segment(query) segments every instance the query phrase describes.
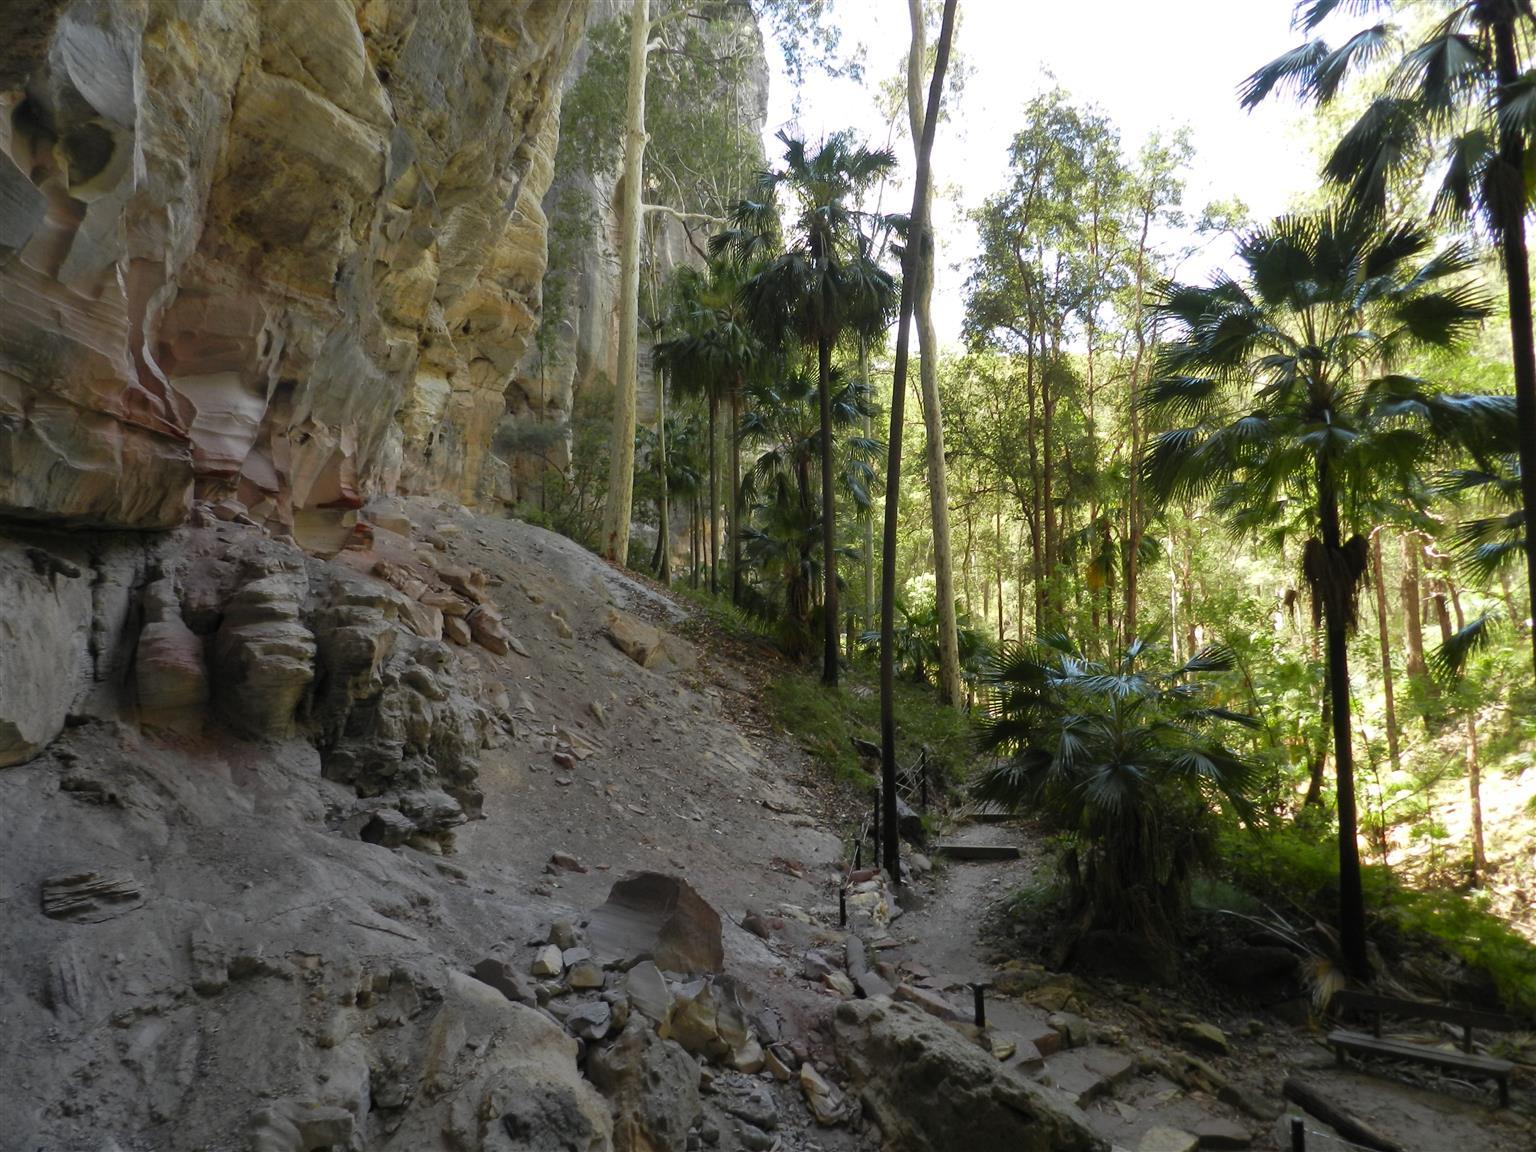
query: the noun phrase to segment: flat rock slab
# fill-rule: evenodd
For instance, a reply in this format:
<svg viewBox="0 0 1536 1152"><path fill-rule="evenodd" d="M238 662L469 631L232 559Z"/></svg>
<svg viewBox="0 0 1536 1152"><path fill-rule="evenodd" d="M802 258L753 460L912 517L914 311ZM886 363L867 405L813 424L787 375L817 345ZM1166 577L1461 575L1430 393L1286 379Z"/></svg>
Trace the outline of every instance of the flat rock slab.
<svg viewBox="0 0 1536 1152"><path fill-rule="evenodd" d="M957 843L941 843L937 847L938 854L956 860L985 861L995 861L1016 860L1021 858L1021 852L1018 846L1012 845Z"/></svg>
<svg viewBox="0 0 1536 1152"><path fill-rule="evenodd" d="M1137 1146L1137 1152L1195 1152L1199 1146L1198 1138L1190 1132L1163 1126L1159 1126L1146 1130Z"/></svg>
<svg viewBox="0 0 1536 1152"><path fill-rule="evenodd" d="M1110 1094L1115 1086L1131 1077L1135 1069L1134 1058L1114 1049L1091 1046L1056 1054L1047 1061L1045 1070L1039 1079L1050 1084L1071 1098L1079 1108Z"/></svg>
<svg viewBox="0 0 1536 1152"><path fill-rule="evenodd" d="M96 923L114 918L141 906L145 902L140 886L133 876L125 872L82 871L53 877L43 882L40 901L42 913L51 918L83 923Z"/></svg>
<svg viewBox="0 0 1536 1152"><path fill-rule="evenodd" d="M1225 1150L1239 1150L1248 1148L1252 1142L1252 1135L1248 1128L1229 1120L1214 1118L1202 1122L1193 1129L1200 1149Z"/></svg>

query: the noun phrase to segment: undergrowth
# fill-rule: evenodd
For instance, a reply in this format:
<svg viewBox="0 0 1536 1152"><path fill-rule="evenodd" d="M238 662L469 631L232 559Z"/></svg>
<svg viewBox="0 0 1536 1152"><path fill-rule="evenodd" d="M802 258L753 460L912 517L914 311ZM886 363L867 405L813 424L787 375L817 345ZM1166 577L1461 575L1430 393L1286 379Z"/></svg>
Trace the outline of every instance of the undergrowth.
<svg viewBox="0 0 1536 1152"><path fill-rule="evenodd" d="M880 706L876 670L862 662L844 670L839 688L832 691L822 684L816 670L791 668L774 678L769 685L769 700L779 725L795 737L804 749L828 768L837 780L873 792L879 765L856 754L849 738L856 737L878 744L880 737ZM933 688L898 680L896 687L897 761L904 770L915 761L923 747L929 748L930 780L937 793L952 788L975 753L974 733L969 717L961 711L941 705Z"/></svg>
<svg viewBox="0 0 1536 1152"><path fill-rule="evenodd" d="M1507 1009L1536 1015L1536 947L1489 910L1486 896L1449 889L1410 889L1381 864L1367 864L1361 869L1366 907L1373 920L1372 933L1389 953L1427 945L1443 950L1488 977ZM1260 834L1231 830L1222 838L1220 856L1234 885L1277 908L1291 907L1329 924L1337 914L1337 842L1322 831L1291 825Z"/></svg>

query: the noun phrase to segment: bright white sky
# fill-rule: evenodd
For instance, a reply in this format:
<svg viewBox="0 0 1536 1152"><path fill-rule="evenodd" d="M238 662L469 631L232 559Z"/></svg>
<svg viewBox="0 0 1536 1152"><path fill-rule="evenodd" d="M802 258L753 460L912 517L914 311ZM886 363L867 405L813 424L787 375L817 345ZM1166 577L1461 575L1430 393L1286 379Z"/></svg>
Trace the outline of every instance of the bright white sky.
<svg viewBox="0 0 1536 1152"><path fill-rule="evenodd" d="M940 126L934 156L936 186L943 201L935 206L940 265L935 294L935 320L944 343L959 342L966 264L975 251L974 230L964 214L1002 187L1007 145L1021 125L1023 105L1033 96L1059 82L1075 102L1096 104L1117 126L1130 156L1151 132L1189 126L1197 155L1187 176L1186 209L1194 218L1209 201L1240 198L1257 220L1285 211L1293 197L1317 184L1315 162L1300 133L1307 113L1281 95L1250 114L1237 105L1236 86L1250 73L1302 39L1289 25L1296 0L1079 0L1075 4L1038 0L961 0L956 50L972 69L963 94ZM904 68L910 33L906 0L836 0L845 48L866 45L866 86L808 74L797 117L777 46L768 49L773 74L765 145L771 162L783 151L774 135L783 126L811 140L851 126L877 146L888 142L874 92L880 81ZM1224 259L1231 245L1218 245L1181 268L1184 278L1199 276ZM890 195L885 210L908 211L910 186ZM912 165L911 146L904 136L894 144L907 177Z"/></svg>

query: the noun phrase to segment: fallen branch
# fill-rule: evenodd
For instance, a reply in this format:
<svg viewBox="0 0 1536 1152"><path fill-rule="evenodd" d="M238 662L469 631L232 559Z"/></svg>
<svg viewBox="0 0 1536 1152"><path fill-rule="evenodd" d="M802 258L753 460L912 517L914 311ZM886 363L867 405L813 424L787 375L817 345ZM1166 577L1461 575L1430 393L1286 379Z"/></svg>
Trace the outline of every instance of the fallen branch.
<svg viewBox="0 0 1536 1152"><path fill-rule="evenodd" d="M1402 1146L1382 1135L1326 1098L1312 1086L1292 1076L1284 1082L1283 1095L1316 1118L1330 1125L1345 1139L1378 1152L1403 1152Z"/></svg>

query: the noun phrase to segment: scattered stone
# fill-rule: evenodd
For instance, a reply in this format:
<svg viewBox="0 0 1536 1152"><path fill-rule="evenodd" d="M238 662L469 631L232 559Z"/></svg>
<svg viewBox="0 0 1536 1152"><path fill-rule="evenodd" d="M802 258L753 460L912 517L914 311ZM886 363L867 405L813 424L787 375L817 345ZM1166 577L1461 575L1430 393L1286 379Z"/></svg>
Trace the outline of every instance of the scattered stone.
<svg viewBox="0 0 1536 1152"><path fill-rule="evenodd" d="M573 855L563 852L554 852L545 868L545 872L566 871L577 873L586 873L589 869Z"/></svg>
<svg viewBox="0 0 1536 1152"><path fill-rule="evenodd" d="M844 1122L848 1117L848 1106L841 1092L822 1077L810 1063L803 1063L799 1070L799 1081L809 1109L818 1125L831 1126Z"/></svg>
<svg viewBox="0 0 1536 1152"><path fill-rule="evenodd" d="M752 1152L767 1152L777 1146L775 1137L759 1128L744 1121L737 1120L738 1138L742 1146Z"/></svg>
<svg viewBox="0 0 1536 1152"><path fill-rule="evenodd" d="M578 935L574 926L567 919L553 922L546 942L554 945L564 951L578 947ZM585 959L591 957L589 952L586 957L579 957L576 959ZM567 963L573 962L567 959Z"/></svg>
<svg viewBox="0 0 1536 1152"><path fill-rule="evenodd" d="M847 975L842 972L833 971L828 973L823 979L824 986L844 997L851 997L855 995L855 987L853 982Z"/></svg>
<svg viewBox="0 0 1536 1152"><path fill-rule="evenodd" d="M993 1036L990 1042L990 1049L994 1057L1001 1062L1005 1062L1013 1056L1018 1050L1018 1042L999 1036Z"/></svg>
<svg viewBox="0 0 1536 1152"><path fill-rule="evenodd" d="M929 857L921 853L913 853L908 859L909 866L914 877L923 877L932 872L933 866Z"/></svg>
<svg viewBox="0 0 1536 1152"><path fill-rule="evenodd" d="M664 1021L674 1000L664 978L654 962L647 961L634 965L624 976L624 991L635 1010L653 1022L658 1023Z"/></svg>
<svg viewBox="0 0 1536 1152"><path fill-rule="evenodd" d="M145 900L137 880L128 872L87 870L53 877L44 881L41 890L41 910L47 917L81 923L97 923L112 919L142 906Z"/></svg>
<svg viewBox="0 0 1536 1152"><path fill-rule="evenodd" d="M562 639L569 640L574 638L574 632L569 623L557 612L551 610L549 617L556 630L557 635Z"/></svg>
<svg viewBox="0 0 1536 1152"><path fill-rule="evenodd" d="M603 987L605 980L603 970L590 960L581 960L571 966L567 974L567 983L573 989L582 990L599 989ZM585 951L585 949L580 949L575 951Z"/></svg>
<svg viewBox="0 0 1536 1152"><path fill-rule="evenodd" d="M565 1021L566 1027L579 1038L591 1042L603 1039L608 1033L612 1016L611 1006L600 1000L581 1004L567 1015Z"/></svg>
<svg viewBox="0 0 1536 1152"><path fill-rule="evenodd" d="M576 768L576 760L571 754L564 752L555 752L552 756L553 762L559 767L569 771L574 771Z"/></svg>
<svg viewBox="0 0 1536 1152"><path fill-rule="evenodd" d="M728 1114L765 1131L777 1130L780 1122L777 1105L772 1094L764 1084L738 1081L734 1081L722 1090L719 1097L720 1107Z"/></svg>
<svg viewBox="0 0 1536 1152"><path fill-rule="evenodd" d="M894 987L882 977L873 971L866 971L859 974L856 980L857 987L864 997L871 999L882 997L892 997L894 993Z"/></svg>
<svg viewBox="0 0 1536 1152"><path fill-rule="evenodd" d="M293 1110L290 1118L298 1132L302 1148L307 1152L335 1147L349 1148L353 1137L354 1118L351 1112L344 1108L331 1106L313 1105Z"/></svg>
<svg viewBox="0 0 1536 1152"><path fill-rule="evenodd" d="M471 973L475 978L499 991L510 1001L531 1005L535 1003L535 997L522 978L504 959L489 957L476 964Z"/></svg>
<svg viewBox="0 0 1536 1152"><path fill-rule="evenodd" d="M1230 1045L1224 1032L1216 1026L1202 1022L1184 1022L1179 1029L1179 1037L1199 1049L1213 1054L1226 1055L1230 1053Z"/></svg>
<svg viewBox="0 0 1536 1152"><path fill-rule="evenodd" d="M680 877L642 871L614 883L607 901L592 913L588 923L588 938L595 957L602 963L626 963L649 957L661 969L681 974L718 973L723 969L724 957L719 914Z"/></svg>
<svg viewBox="0 0 1536 1152"><path fill-rule="evenodd" d="M787 1083L794 1072L784 1058L780 1056L777 1046L771 1046L764 1052L764 1067L775 1080L781 1083Z"/></svg>
<svg viewBox="0 0 1536 1152"><path fill-rule="evenodd" d="M577 946L562 946L562 962L568 968L591 959L591 953L589 949Z"/></svg>
<svg viewBox="0 0 1536 1152"><path fill-rule="evenodd" d="M1197 1138L1189 1132L1164 1126L1156 1126L1144 1132L1139 1143L1137 1152L1195 1152L1199 1145Z"/></svg>
<svg viewBox="0 0 1536 1152"><path fill-rule="evenodd" d="M671 667L687 670L697 667L697 657L691 647L678 639L615 609L611 609L603 630L614 646L642 667L655 668Z"/></svg>
<svg viewBox="0 0 1536 1152"><path fill-rule="evenodd" d="M443 621L443 634L445 639L454 644L463 647L469 646L472 641L472 634L468 624L463 618L445 615Z"/></svg>
<svg viewBox="0 0 1536 1152"><path fill-rule="evenodd" d="M1065 1012L1053 1012L1046 1021L1062 1038L1062 1047L1067 1048L1080 1047L1088 1043L1089 1029L1086 1020L1076 1014Z"/></svg>
<svg viewBox="0 0 1536 1152"><path fill-rule="evenodd" d="M782 931L785 923L780 919L766 917L755 911L749 911L742 921L741 925L743 929L764 940L770 939L775 931Z"/></svg>
<svg viewBox="0 0 1536 1152"><path fill-rule="evenodd" d="M531 972L536 976L546 977L559 976L563 970L562 954L560 949L553 945L548 945L539 951L532 963Z"/></svg>

